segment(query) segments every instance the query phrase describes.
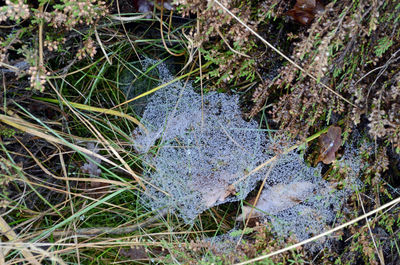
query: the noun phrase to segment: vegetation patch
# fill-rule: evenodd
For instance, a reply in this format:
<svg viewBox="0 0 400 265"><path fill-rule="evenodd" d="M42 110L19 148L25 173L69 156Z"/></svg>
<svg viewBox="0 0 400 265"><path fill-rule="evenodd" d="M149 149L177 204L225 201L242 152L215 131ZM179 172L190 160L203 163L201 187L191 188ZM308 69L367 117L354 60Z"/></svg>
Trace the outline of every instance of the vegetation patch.
<svg viewBox="0 0 400 265"><path fill-rule="evenodd" d="M0 114L0 264L68 264L106 264L119 263L156 264L398 264L400 259L399 241L400 121L399 25L400 9L399 1L257 0L214 0L210 1L190 0L117 0L107 1L85 0L7 0L0 5L0 83L2 88Z"/></svg>

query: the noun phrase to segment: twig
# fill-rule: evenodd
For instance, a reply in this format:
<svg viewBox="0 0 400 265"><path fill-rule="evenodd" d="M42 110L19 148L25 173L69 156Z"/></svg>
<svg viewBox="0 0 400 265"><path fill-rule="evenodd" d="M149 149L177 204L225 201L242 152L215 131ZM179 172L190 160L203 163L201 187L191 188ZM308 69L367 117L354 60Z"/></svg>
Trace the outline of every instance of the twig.
<svg viewBox="0 0 400 265"><path fill-rule="evenodd" d="M251 57L245 54L238 51L237 51L230 46L228 42L218 28L216 27L215 29L220 36L224 42L228 47L231 51L239 55L247 58L251 58Z"/></svg>
<svg viewBox="0 0 400 265"><path fill-rule="evenodd" d="M265 185L266 181L272 170L275 165L276 164L272 163L265 176L256 196L256 197L252 206L249 214L245 223L245 225L239 239L237 243L237 245L238 247L240 243L244 234L245 230L246 229L251 218L251 216L259 200L259 198Z"/></svg>
<svg viewBox="0 0 400 265"><path fill-rule="evenodd" d="M113 15L109 15L110 18L114 20L127 22L130 22L138 20L145 18L148 14L149 13L145 13L145 14L137 16L128 17L124 17Z"/></svg>
<svg viewBox="0 0 400 265"><path fill-rule="evenodd" d="M43 51L43 21L42 19L39 25L39 60L39 65L38 70L40 71L42 70L44 66ZM39 12L42 13L43 11L43 6L41 3L39 6Z"/></svg>
<svg viewBox="0 0 400 265"><path fill-rule="evenodd" d="M106 59L110 66L111 64L112 66L112 63L108 55L105 50L103 45L101 41L98 33L96 28L95 27L94 31L97 42L98 42L101 49L103 53L106 58Z"/></svg>
<svg viewBox="0 0 400 265"><path fill-rule="evenodd" d="M374 246L380 261L381 265L383 265L385 264L384 257L380 254L382 254L380 250L379 250L377 245L372 231L370 226L370 222L369 222L368 218L365 218L366 223L372 240ZM359 193L357 192L358 199L360 203L364 214L365 214L365 209L361 198Z"/></svg>
<svg viewBox="0 0 400 265"><path fill-rule="evenodd" d="M4 247L0 246L0 264L5 264L5 259L4 255L3 248ZM0 237L0 239L0 244L2 241Z"/></svg>
<svg viewBox="0 0 400 265"><path fill-rule="evenodd" d="M20 69L14 66L7 64L3 62L0 62L0 67L4 67L7 68L12 71L17 73L20 72Z"/></svg>

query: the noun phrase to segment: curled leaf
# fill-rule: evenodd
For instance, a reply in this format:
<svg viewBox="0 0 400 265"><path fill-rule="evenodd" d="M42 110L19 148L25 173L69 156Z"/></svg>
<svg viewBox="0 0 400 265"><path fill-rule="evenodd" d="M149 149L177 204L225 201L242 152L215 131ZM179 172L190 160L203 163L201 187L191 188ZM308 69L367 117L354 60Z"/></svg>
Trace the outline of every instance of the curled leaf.
<svg viewBox="0 0 400 265"><path fill-rule="evenodd" d="M320 154L317 161L318 162L322 161L325 164L329 164L333 162L336 158L336 153L340 147L341 145L341 128L336 126L331 126L328 130L328 132L320 136L319 140L320 148L321 146Z"/></svg>

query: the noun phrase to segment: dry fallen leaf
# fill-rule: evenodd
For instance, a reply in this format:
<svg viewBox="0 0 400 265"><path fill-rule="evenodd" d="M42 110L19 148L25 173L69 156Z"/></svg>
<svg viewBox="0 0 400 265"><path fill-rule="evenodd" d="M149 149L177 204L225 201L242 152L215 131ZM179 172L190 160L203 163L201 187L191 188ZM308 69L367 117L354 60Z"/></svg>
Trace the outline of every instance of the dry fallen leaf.
<svg viewBox="0 0 400 265"><path fill-rule="evenodd" d="M219 203L224 201L225 199L231 195L234 195L236 192L235 188L232 184L227 186L222 184L221 185L217 185L204 187L203 186L201 190L198 190L202 193L204 204L208 207L212 207Z"/></svg>
<svg viewBox="0 0 400 265"><path fill-rule="evenodd" d="M224 186L220 186L216 185L214 186L212 186L202 187L202 189L198 191L200 191L202 195L204 204L208 207L213 207L217 202L222 201L226 198L225 196L226 190Z"/></svg>
<svg viewBox="0 0 400 265"><path fill-rule="evenodd" d="M341 145L341 128L336 126L331 126L328 130L328 132L320 136L319 140L320 148L321 146L320 154L317 160L317 163L321 161L325 164L329 164L333 162L336 158L336 153L340 147Z"/></svg>
<svg viewBox="0 0 400 265"><path fill-rule="evenodd" d="M304 201L312 193L314 188L314 184L308 181L301 181L288 184L278 184L271 187L263 190L257 203L252 213L250 218L260 217L263 214L258 210L260 210L269 214L277 214L277 213L290 208ZM250 206L244 206L243 209L242 215L237 218L238 221L241 221L249 217L252 207Z"/></svg>
<svg viewBox="0 0 400 265"><path fill-rule="evenodd" d="M319 0L297 0L295 5L292 9L287 12L287 15L291 17L294 20L304 25L308 25L311 24L312 20L314 19L315 15L323 12L324 11L324 7L323 3Z"/></svg>

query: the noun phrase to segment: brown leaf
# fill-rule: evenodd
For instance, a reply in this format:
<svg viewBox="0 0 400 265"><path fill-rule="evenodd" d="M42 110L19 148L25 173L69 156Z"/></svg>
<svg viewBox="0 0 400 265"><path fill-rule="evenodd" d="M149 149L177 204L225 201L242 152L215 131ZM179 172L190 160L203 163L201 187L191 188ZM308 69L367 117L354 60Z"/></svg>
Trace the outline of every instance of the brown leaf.
<svg viewBox="0 0 400 265"><path fill-rule="evenodd" d="M328 130L328 132L320 136L319 140L320 148L321 146L320 154L317 160L317 163L321 161L325 164L329 164L333 162L336 158L336 153L340 147L341 145L341 128L336 126L331 126Z"/></svg>
<svg viewBox="0 0 400 265"><path fill-rule="evenodd" d="M304 25L310 25L316 14L322 13L324 11L324 7L321 1L319 0L297 0L295 5L292 9L287 12L288 13L286 14L294 20Z"/></svg>
<svg viewBox="0 0 400 265"><path fill-rule="evenodd" d="M271 214L276 214L280 212L295 206L300 203L307 199L310 195L315 187L315 185L308 181L302 181L298 182L294 182L289 184L277 184L271 187L267 188L263 190L253 212L251 206L243 206L243 210L242 215L237 218L238 221L242 221L248 218L255 218L263 215L258 209L262 211ZM254 199L251 199L253 205L254 203ZM250 217L250 212L252 213Z"/></svg>
<svg viewBox="0 0 400 265"><path fill-rule="evenodd" d="M223 201L228 197L235 194L236 192L235 187L232 185L228 185L228 186L220 184L222 185L216 185L204 187L203 186L201 190L198 190L202 193L204 202L207 207L212 207L218 203L222 202Z"/></svg>

